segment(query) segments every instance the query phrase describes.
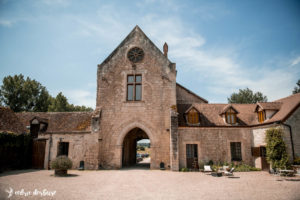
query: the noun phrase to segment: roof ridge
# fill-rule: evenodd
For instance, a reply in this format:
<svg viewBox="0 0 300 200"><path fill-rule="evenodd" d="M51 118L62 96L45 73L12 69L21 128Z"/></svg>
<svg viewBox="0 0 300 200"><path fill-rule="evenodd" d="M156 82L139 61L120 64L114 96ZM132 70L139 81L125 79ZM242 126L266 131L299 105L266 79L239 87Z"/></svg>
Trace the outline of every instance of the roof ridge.
<svg viewBox="0 0 300 200"><path fill-rule="evenodd" d="M196 94L190 90L183 86L177 82L176 81L176 85L177 85L185 90L195 96L203 101L205 101L207 104L208 102L209 101L205 99Z"/></svg>
<svg viewBox="0 0 300 200"><path fill-rule="evenodd" d="M286 99L291 98L298 95L300 96L300 93L297 93L290 95L286 97L281 98L274 101L272 102L279 102Z"/></svg>
<svg viewBox="0 0 300 200"><path fill-rule="evenodd" d="M22 113L31 113L42 114L46 113L44 114L49 114L56 113L54 114L59 113L93 113L93 111L78 111L72 112L74 111L68 111L70 112L64 111L66 112L16 112L17 114Z"/></svg>

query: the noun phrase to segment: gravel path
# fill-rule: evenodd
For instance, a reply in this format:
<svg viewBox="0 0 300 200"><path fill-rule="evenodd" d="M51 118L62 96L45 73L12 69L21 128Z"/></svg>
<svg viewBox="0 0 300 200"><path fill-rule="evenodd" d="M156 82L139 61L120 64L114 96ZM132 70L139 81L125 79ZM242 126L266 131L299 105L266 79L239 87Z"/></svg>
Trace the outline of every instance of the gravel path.
<svg viewBox="0 0 300 200"><path fill-rule="evenodd" d="M291 199L295 200L300 198L300 177L286 178L270 175L265 172L252 172L234 173L236 178L220 177L215 177L199 172L177 172L154 170L128 169L122 170L83 171L69 170L70 177L53 177L53 171L44 170L38 171L30 170L16 171L0 174L0 199L7 199L8 193L4 191L12 188L14 192L23 189L25 193L32 192L29 196L14 195L9 199L52 199L73 200L78 199L82 200L97 199L160 199L199 199L203 200L210 199L270 199L275 200L284 199L286 200ZM37 192L33 194L35 190L42 191L45 189L49 192L57 191L52 197L48 196L41 197Z"/></svg>

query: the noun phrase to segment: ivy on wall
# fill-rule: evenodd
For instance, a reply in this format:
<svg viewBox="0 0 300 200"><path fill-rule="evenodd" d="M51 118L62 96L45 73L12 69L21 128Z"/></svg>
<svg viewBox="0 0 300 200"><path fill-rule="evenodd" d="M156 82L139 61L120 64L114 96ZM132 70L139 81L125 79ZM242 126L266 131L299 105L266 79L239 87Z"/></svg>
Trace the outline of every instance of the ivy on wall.
<svg viewBox="0 0 300 200"><path fill-rule="evenodd" d="M289 166L289 160L288 155L286 149L286 145L283 139L283 136L284 132L282 128L271 128L266 130L266 147L267 161L271 164L272 168L279 168L283 169Z"/></svg>

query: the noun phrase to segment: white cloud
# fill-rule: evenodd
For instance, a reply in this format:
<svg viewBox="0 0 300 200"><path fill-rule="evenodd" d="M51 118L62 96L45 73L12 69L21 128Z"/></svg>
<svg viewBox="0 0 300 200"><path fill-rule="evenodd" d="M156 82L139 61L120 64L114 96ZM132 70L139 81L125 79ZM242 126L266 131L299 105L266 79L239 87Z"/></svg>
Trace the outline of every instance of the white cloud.
<svg viewBox="0 0 300 200"><path fill-rule="evenodd" d="M298 65L300 62L300 56L297 57L291 61L291 66Z"/></svg>
<svg viewBox="0 0 300 200"><path fill-rule="evenodd" d="M192 74L199 73L201 77L206 79L206 85L201 85L212 95L218 95L222 94L228 96L233 92L248 87L255 91L260 91L269 97L269 100L274 100L290 94L289 90L294 84L296 74L294 70L279 67L274 70L274 62L264 64L255 68L246 64L242 65L237 51L233 45L229 47L225 46L218 46L218 48L212 48L201 34L194 31L193 28L186 24L177 16L168 15L164 16L152 13L148 13L143 16L138 16L131 12L122 10L123 13L119 13L114 4L104 5L98 10L98 15L94 22L78 17L73 18L80 24L81 33L86 36L92 36L98 38L111 44L121 40L120 35L126 36L133 27L128 27L132 20L137 23L157 46L161 49L165 41L169 44L169 56L171 60L177 63L177 68L187 71ZM288 62L280 60L276 65L286 66L290 65ZM291 62L292 66L297 65L300 61L300 57L298 57ZM145 2L145 6L157 3L157 1L150 0ZM247 45L243 39L238 45L239 50L243 45ZM211 9L217 10L216 6ZM171 2L167 1L169 7ZM209 15L208 18L214 18ZM143 4L138 5L143 7ZM121 17L126 15L126 18ZM161 1L158 1L162 5Z"/></svg>
<svg viewBox="0 0 300 200"><path fill-rule="evenodd" d="M73 103L71 104L82 106L82 105L90 107L95 108L96 100L96 95L94 91L93 92L86 90L68 90L63 92L63 93L68 99L69 103Z"/></svg>
<svg viewBox="0 0 300 200"><path fill-rule="evenodd" d="M0 26L11 27L13 25L13 21L7 20L1 20L0 18Z"/></svg>
<svg viewBox="0 0 300 200"><path fill-rule="evenodd" d="M243 89L247 87L255 91L259 91L268 96L270 101L275 100L284 96L290 95L290 90L296 77L300 70L291 69L284 67L289 65L287 60L279 60L278 63L271 62L255 68L255 67L247 65L241 65L242 61L239 59L238 54L232 47L220 46L217 52L209 49L209 44L203 47L206 42L204 37L197 33L195 33L191 27L184 26L180 19L171 17L159 20L156 16L145 16L143 24L146 33L158 43L161 48L165 40L169 45L169 55L177 64L178 69L188 70L190 74L197 73L201 74L201 77L207 79L206 85L202 86L206 88L216 95L222 94L228 96L233 92L237 92L239 89ZM297 65L300 61L300 56L293 60L292 65ZM278 66L273 66L277 64Z"/></svg>

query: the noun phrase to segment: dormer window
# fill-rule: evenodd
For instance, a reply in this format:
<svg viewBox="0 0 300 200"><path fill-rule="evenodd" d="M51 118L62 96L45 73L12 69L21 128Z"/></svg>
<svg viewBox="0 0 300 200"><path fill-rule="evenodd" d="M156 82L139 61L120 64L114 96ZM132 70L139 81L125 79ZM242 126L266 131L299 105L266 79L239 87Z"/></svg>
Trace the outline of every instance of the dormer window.
<svg viewBox="0 0 300 200"><path fill-rule="evenodd" d="M230 104L225 106L220 114L222 117L225 123L232 125L237 125L237 114L239 113L233 105Z"/></svg>
<svg viewBox="0 0 300 200"><path fill-rule="evenodd" d="M264 110L260 111L258 113L258 121L261 123L265 121L265 114Z"/></svg>
<svg viewBox="0 0 300 200"><path fill-rule="evenodd" d="M195 109L193 108L189 110L186 116L187 118L187 120L188 124L195 125L200 123L199 118L199 112Z"/></svg>
<svg viewBox="0 0 300 200"><path fill-rule="evenodd" d="M226 122L229 124L235 124L237 120L236 113L231 107L230 109L228 109L225 113Z"/></svg>

